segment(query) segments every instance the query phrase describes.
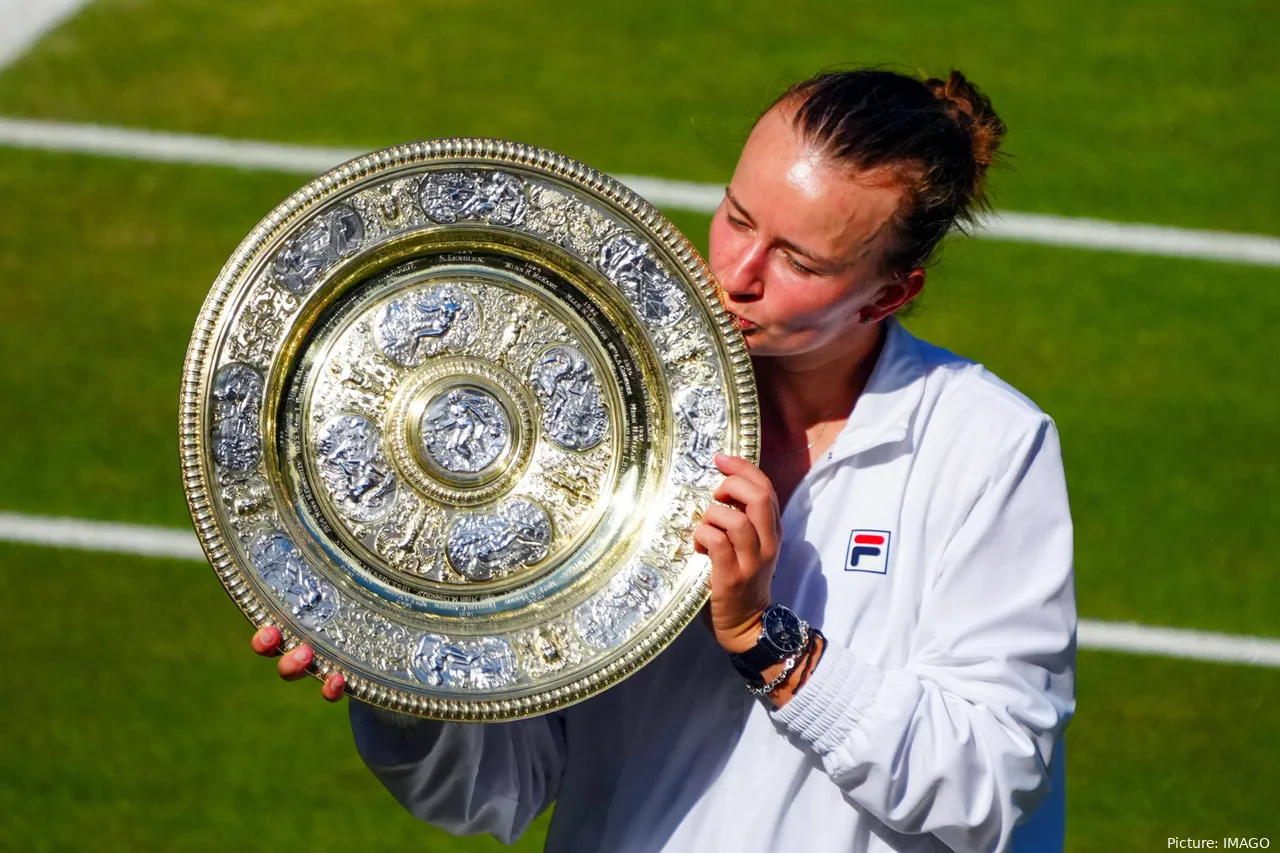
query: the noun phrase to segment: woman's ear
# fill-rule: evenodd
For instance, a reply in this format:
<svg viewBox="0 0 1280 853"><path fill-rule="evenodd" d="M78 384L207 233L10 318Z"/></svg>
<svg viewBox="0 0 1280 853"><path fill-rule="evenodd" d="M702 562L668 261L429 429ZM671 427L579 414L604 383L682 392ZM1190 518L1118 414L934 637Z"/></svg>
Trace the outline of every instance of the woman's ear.
<svg viewBox="0 0 1280 853"><path fill-rule="evenodd" d="M926 277L925 269L917 267L905 273L894 275L882 289L870 306L870 316L875 320L880 320L893 314L906 305L920 293L924 285Z"/></svg>

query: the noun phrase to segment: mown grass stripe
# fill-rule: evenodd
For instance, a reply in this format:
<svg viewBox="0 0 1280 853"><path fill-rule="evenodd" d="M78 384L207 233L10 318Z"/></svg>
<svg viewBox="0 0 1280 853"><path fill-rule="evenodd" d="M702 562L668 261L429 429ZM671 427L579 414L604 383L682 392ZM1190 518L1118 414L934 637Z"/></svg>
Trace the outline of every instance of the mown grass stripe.
<svg viewBox="0 0 1280 853"><path fill-rule="evenodd" d="M182 530L119 523L0 512L0 541L61 548L124 553L141 556L203 561L205 557L193 533ZM1232 663L1280 668L1280 639L1085 619L1079 622L1078 641L1080 648L1205 661Z"/></svg>
<svg viewBox="0 0 1280 853"><path fill-rule="evenodd" d="M0 118L0 146L120 157L147 161L210 165L316 175L365 152L353 149L309 146L26 119ZM1003 211L985 218L973 233L981 238L1065 247L1280 267L1280 239L1276 237ZM723 194L723 186L620 174L616 177L660 208L706 213L714 212Z"/></svg>

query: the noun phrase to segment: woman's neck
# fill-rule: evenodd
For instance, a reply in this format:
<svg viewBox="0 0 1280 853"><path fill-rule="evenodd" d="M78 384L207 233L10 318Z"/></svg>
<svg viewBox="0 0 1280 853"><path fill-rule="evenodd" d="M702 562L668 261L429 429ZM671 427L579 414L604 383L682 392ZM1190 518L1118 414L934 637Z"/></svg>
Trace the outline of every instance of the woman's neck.
<svg viewBox="0 0 1280 853"><path fill-rule="evenodd" d="M778 434L772 437L782 443L804 445L809 439L801 440L812 428L829 421L846 419L870 377L886 334L882 324L878 324L864 334L851 334L841 345L826 352L807 353L801 356L760 358L755 361L756 376L761 389L762 414Z"/></svg>

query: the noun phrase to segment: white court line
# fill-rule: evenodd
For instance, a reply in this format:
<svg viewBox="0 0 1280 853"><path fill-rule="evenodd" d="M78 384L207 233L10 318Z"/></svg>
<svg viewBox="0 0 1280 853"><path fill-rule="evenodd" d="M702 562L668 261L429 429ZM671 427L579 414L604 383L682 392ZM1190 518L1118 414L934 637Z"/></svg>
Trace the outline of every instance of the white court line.
<svg viewBox="0 0 1280 853"><path fill-rule="evenodd" d="M38 40L87 4L90 0L0 0L0 70L13 63Z"/></svg>
<svg viewBox="0 0 1280 853"><path fill-rule="evenodd" d="M354 149L318 147L26 119L0 118L0 146L122 157L154 162L169 162L269 170L310 175L318 174L365 152ZM990 239L1068 247L1280 267L1280 238L1265 236L1000 211L983 222L974 235ZM659 208L713 213L723 194L723 186L620 174L616 177Z"/></svg>
<svg viewBox="0 0 1280 853"><path fill-rule="evenodd" d="M193 531L59 517L37 516L0 512L0 541L82 550L114 552L143 556L204 561L205 557Z"/></svg>
<svg viewBox="0 0 1280 853"><path fill-rule="evenodd" d="M193 532L184 530L56 517L48 517L0 512L0 541L73 549L123 553L141 556L203 561L205 557ZM1280 668L1280 639L1081 619L1077 639L1080 648Z"/></svg>

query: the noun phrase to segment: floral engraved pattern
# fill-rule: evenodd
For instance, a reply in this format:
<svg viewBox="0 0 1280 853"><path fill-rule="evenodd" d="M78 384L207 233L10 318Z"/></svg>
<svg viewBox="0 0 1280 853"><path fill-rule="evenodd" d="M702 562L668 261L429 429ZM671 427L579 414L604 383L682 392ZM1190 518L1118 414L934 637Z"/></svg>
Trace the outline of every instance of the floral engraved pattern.
<svg viewBox="0 0 1280 853"><path fill-rule="evenodd" d="M370 667L394 676L406 678L410 676L412 647L410 632L406 628L364 608L350 607L341 610L336 618L324 626L324 631L336 646L355 659L363 662Z"/></svg>
<svg viewBox="0 0 1280 853"><path fill-rule="evenodd" d="M589 260L596 258L602 244L618 231L618 227L589 203L547 187L535 185L532 191L532 204L525 220L525 228L575 253L581 258Z"/></svg>
<svg viewBox="0 0 1280 853"><path fill-rule="evenodd" d="M298 309L300 302L297 296L266 284L258 284L251 290L235 323L228 344L228 356L233 360L250 364L260 369L265 369L281 340L288 320Z"/></svg>

